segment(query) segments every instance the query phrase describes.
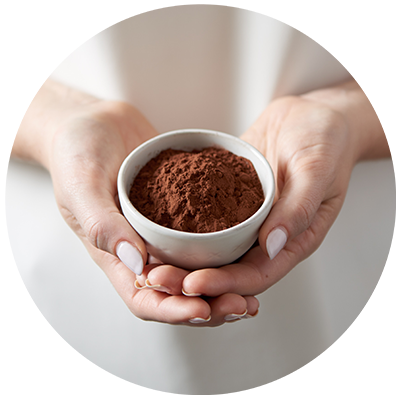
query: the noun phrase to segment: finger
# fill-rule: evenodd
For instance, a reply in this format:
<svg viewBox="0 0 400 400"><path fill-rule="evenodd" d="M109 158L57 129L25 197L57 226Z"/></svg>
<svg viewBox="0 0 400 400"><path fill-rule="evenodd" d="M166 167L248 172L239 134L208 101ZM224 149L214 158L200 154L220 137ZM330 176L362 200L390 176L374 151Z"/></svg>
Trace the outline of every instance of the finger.
<svg viewBox="0 0 400 400"><path fill-rule="evenodd" d="M144 320L163 322L173 324L191 324L195 325L207 323L210 319L211 309L207 302L200 298L189 298L182 295L176 296L172 296L158 291L150 290L137 291L133 299L130 307L132 312L138 317Z"/></svg>
<svg viewBox="0 0 400 400"><path fill-rule="evenodd" d="M240 318L242 319L248 319L253 318L258 315L259 311L260 304L257 298L253 296L244 296L245 301L246 299L247 307L247 314L244 316Z"/></svg>
<svg viewBox="0 0 400 400"><path fill-rule="evenodd" d="M172 295L182 295L182 285L183 279L191 272L168 264L163 264L151 269L148 273L145 281L145 285L150 288L168 293Z"/></svg>
<svg viewBox="0 0 400 400"><path fill-rule="evenodd" d="M204 327L214 327L219 326L225 323L229 323L245 319L249 319L254 317L258 314L259 302L254 296L248 296L242 297L231 293L227 293L215 298L211 298L205 299L209 304L211 308L211 314L208 320L192 320L184 325L195 326L193 325Z"/></svg>
<svg viewBox="0 0 400 400"><path fill-rule="evenodd" d="M135 294L131 308L132 312L141 319L168 323L173 324L185 324L191 326L218 326L227 322L231 322L256 316L258 312L259 304L258 300L252 296L247 296L243 297L233 293L227 293L215 298L209 298L205 300L198 297L188 297L180 295L173 296L153 290L145 290Z"/></svg>
<svg viewBox="0 0 400 400"><path fill-rule="evenodd" d="M266 289L267 282L271 275L270 271L272 262L262 251L258 245L257 247L249 251L243 259L239 263L227 265L222 267L205 269L194 271L184 278L182 284L184 292L189 294L194 293L199 293L204 296L215 297L219 296L225 293L235 293L241 295L255 295L260 293Z"/></svg>
<svg viewBox="0 0 400 400"><path fill-rule="evenodd" d="M215 298L211 298L205 299L209 305L211 313L207 320L199 319L192 319L185 325L193 326L195 325L205 327L216 327L228 322L232 322L237 321L246 317L248 311L247 308L247 301L244 297L231 293L226 293ZM254 304L254 301L249 300L249 302ZM257 315L257 310L253 312Z"/></svg>
<svg viewBox="0 0 400 400"><path fill-rule="evenodd" d="M210 321L211 308L205 300L198 297L194 298L189 298L182 295L177 296L173 296L157 291L148 289L142 290L138 290L135 285L136 275L115 257L110 254L95 249L89 244L87 240L84 240L85 245L92 251L94 260L102 269L122 299L134 315L144 320L161 322L173 324L185 324L195 326L205 324Z"/></svg>
<svg viewBox="0 0 400 400"><path fill-rule="evenodd" d="M203 295L213 297L230 292L242 295L256 295L266 290L280 280L298 264L313 253L320 245L336 217L341 204L340 199L336 198L323 203L317 213L310 227L287 244L285 248L272 260L258 246L249 251L238 263L216 268L203 269L191 272L184 280L182 284L185 293L197 292Z"/></svg>
<svg viewBox="0 0 400 400"><path fill-rule="evenodd" d="M237 264L232 264L218 268L201 270L195 271L187 276L183 282L183 287L186 292L195 291L200 292L204 296L216 297L226 293L235 293L243 296L260 294L284 277L298 262L299 256L290 248L294 245L293 241L288 248L281 252L272 262L269 257L261 250L260 246L253 249Z"/></svg>
<svg viewBox="0 0 400 400"><path fill-rule="evenodd" d="M162 262L158 259L150 254L148 254L148 263L151 264L162 264Z"/></svg>
<svg viewBox="0 0 400 400"><path fill-rule="evenodd" d="M218 297L209 299L209 303L211 307L211 319L210 323L219 324L236 321L244 319L248 319L254 317L258 314L259 302L257 298L253 296L241 296L231 293L227 293Z"/></svg>
<svg viewBox="0 0 400 400"><path fill-rule="evenodd" d="M149 264L145 265L143 271L141 275L136 275L135 287L138 289L144 289L147 287L146 284L146 280L148 279L148 275L151 270L163 264L159 263L155 263L153 264Z"/></svg>
<svg viewBox="0 0 400 400"><path fill-rule="evenodd" d="M285 182L281 193L278 199L260 230L259 235L259 242L262 249L269 256L272 261L285 246L285 245L303 232L310 226L325 196L326 190L331 183L327 177L329 174L319 172L319 168L315 164L311 164L290 172L290 176Z"/></svg>
<svg viewBox="0 0 400 400"><path fill-rule="evenodd" d="M127 267L137 275L141 275L147 259L147 251L144 242L123 216L118 209L114 198L115 194L113 190L108 188L106 184L100 184L95 177L88 177L70 188L68 210L66 206L63 213L67 220L76 219L76 223L70 223L75 231L83 238L86 238L94 248L107 252L115 256Z"/></svg>
<svg viewBox="0 0 400 400"><path fill-rule="evenodd" d="M202 302L204 300L197 297L188 297L180 295L170 296L164 293L160 293L161 296L151 297L154 302L150 308L154 306L158 310L156 313L152 312L150 318L143 309L143 301L140 300L141 306L140 312L134 312L141 318L154 320L155 318L159 321L173 323L181 323L189 325L208 326L218 326L224 323L252 317L258 313L259 302L254 296L247 296L243 297L232 293L226 293L216 298L206 298L211 310L210 317L204 318L204 306ZM162 307L174 307L174 311L179 314L168 312L168 320L158 314ZM180 307L193 307L190 318L185 321L185 318L189 315L187 311L178 311ZM202 301L193 303L191 301L185 303L185 298L189 299L197 299ZM156 268L152 268L151 272L156 271ZM166 274L169 269L165 269ZM174 298L174 301L168 298ZM136 296L140 298L140 294ZM194 317L195 313L198 317Z"/></svg>

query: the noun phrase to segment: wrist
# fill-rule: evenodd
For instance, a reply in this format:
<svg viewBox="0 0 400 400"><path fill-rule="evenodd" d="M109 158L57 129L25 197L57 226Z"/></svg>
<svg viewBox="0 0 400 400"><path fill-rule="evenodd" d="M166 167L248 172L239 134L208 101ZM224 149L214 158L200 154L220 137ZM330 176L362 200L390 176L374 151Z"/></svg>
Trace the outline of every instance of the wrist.
<svg viewBox="0 0 400 400"><path fill-rule="evenodd" d="M385 135L379 120L370 102L355 80L351 80L335 87L318 90L304 94L303 98L321 103L340 113L346 122L348 127L350 140L353 152L354 163L362 160L390 156Z"/></svg>
<svg viewBox="0 0 400 400"><path fill-rule="evenodd" d="M373 90L366 90L365 88L354 85L351 82L338 87L319 90L305 94L301 97L324 104L341 114L344 118L348 126L353 152L353 159L354 163L362 160L383 157L395 156L396 141L395 102L395 91L377 88Z"/></svg>
<svg viewBox="0 0 400 400"><path fill-rule="evenodd" d="M60 126L88 107L90 107L101 101L94 97L70 88L51 80L47 80L35 96L24 117L19 128L12 150L12 156L38 163L47 168L50 148L53 138Z"/></svg>

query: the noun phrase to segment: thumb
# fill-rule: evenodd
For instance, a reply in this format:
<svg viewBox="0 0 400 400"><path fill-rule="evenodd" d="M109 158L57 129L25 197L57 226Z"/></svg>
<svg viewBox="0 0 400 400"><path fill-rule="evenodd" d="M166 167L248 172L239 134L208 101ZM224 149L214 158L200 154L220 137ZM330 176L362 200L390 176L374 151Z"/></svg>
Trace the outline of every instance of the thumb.
<svg viewBox="0 0 400 400"><path fill-rule="evenodd" d="M141 275L147 259L147 251L144 242L123 216L117 206L113 194L109 191L103 188L98 188L91 185L85 188L79 187L70 198L74 199L69 209L77 223L77 227L71 226L85 242L89 242L91 247L88 251L98 250L107 252L119 258L121 262L137 275Z"/></svg>
<svg viewBox="0 0 400 400"><path fill-rule="evenodd" d="M259 235L259 242L264 252L269 256L271 260L284 248L287 243L306 230L311 224L324 198L326 185L312 173L306 173L301 176L291 176L285 183L280 196L260 230Z"/></svg>

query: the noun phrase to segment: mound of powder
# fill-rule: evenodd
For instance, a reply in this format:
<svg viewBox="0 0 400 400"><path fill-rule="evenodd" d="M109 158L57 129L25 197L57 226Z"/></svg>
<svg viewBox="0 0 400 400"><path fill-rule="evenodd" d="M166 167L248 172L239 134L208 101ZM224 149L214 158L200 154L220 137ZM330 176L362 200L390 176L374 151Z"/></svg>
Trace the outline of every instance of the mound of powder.
<svg viewBox="0 0 400 400"><path fill-rule="evenodd" d="M130 193L130 199L135 208L145 216L157 224L177 230L198 233L213 232L229 228L247 219L259 209L264 199L261 183L251 162L224 149L215 147L211 147L198 151L187 152L170 149L163 151L144 166L134 180Z"/></svg>

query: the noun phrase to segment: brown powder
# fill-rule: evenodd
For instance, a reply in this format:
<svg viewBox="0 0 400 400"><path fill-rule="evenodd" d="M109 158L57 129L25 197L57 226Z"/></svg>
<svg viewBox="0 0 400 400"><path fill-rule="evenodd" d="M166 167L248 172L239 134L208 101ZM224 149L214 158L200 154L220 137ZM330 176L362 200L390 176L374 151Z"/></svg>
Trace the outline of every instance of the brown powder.
<svg viewBox="0 0 400 400"><path fill-rule="evenodd" d="M236 155L222 148L211 147L198 151L187 152L169 149L161 152L158 156L149 161L141 170L135 179L130 192L130 200L139 212L157 224L177 230L198 233L213 232L229 228L247 219L259 209L264 199L261 183L251 162L245 158Z"/></svg>

